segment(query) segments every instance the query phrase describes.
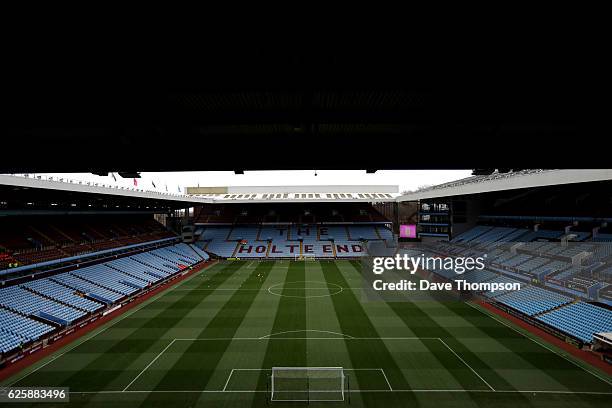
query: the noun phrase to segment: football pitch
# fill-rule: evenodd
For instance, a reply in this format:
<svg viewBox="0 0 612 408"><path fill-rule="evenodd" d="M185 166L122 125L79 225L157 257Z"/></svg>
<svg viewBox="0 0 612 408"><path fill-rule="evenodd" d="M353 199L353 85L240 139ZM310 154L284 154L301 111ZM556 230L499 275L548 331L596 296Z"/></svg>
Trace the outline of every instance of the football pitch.
<svg viewBox="0 0 612 408"><path fill-rule="evenodd" d="M344 400L340 402L308 402L309 406L402 407L418 406L442 408L449 406L457 407L552 406L557 407L608 406L612 400L612 379L606 374L580 362L475 305L462 302L407 301L401 302L368 301L362 298L361 288L364 284L359 263L351 261L296 262L291 261L226 261L203 270L121 315L3 383L18 386L70 386L70 403L56 406L118 407L155 406L174 408L186 407L303 406L307 402L270 402L270 376L272 367L343 367L346 378Z"/></svg>

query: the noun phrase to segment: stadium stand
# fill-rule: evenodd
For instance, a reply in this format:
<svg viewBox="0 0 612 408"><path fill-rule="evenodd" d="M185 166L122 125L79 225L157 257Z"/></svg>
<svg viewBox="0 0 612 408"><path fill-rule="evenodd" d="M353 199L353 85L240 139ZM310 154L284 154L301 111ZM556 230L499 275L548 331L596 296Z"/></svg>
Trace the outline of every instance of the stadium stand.
<svg viewBox="0 0 612 408"><path fill-rule="evenodd" d="M274 225L261 226L254 225L229 227L209 226L201 230L197 246L217 256L225 258L234 256L241 258L293 258L300 255L313 255L318 258L337 258L358 257L366 253L365 246L360 243L361 239L368 241L380 241L384 239L393 240L393 235L391 231L383 226L373 224L361 225L345 224L347 225L307 224L305 225Z"/></svg>
<svg viewBox="0 0 612 408"><path fill-rule="evenodd" d="M584 302L578 302L541 315L535 318L551 326L583 341L587 343L592 342L594 333L607 333L612 332L612 311Z"/></svg>
<svg viewBox="0 0 612 408"><path fill-rule="evenodd" d="M180 243L86 267L0 289L0 352L6 353L25 343L36 340L55 329L55 326L69 326L90 314L95 313L146 287L165 279L184 268L209 259L208 253L184 243ZM41 319L50 323L45 325Z"/></svg>
<svg viewBox="0 0 612 408"><path fill-rule="evenodd" d="M31 315L63 325L68 325L87 314L83 311L43 297L22 287L14 286L0 290L0 306L27 316Z"/></svg>
<svg viewBox="0 0 612 408"><path fill-rule="evenodd" d="M120 248L131 244L148 242L176 236L154 220L146 217L134 216L100 216L95 218L84 216L59 217L55 216L41 216L39 217L8 217L0 220L0 246L7 255L11 257L11 262L0 260L0 270L7 268L10 264L15 267L25 265L35 264L57 259L99 251L112 248Z"/></svg>
<svg viewBox="0 0 612 408"><path fill-rule="evenodd" d="M5 353L14 349L24 343L37 340L47 334L53 331L54 327L23 316L5 309L0 308L0 353Z"/></svg>
<svg viewBox="0 0 612 408"><path fill-rule="evenodd" d="M537 287L533 286L523 286L520 291L515 291L496 297L496 301L500 302L530 316L533 316L543 312L548 311L571 302L573 299L564 295Z"/></svg>
<svg viewBox="0 0 612 408"><path fill-rule="evenodd" d="M458 235L449 242L438 242L430 246L437 252L453 256L479 256L485 253L491 270L473 271L458 276L454 271L432 270L437 274L451 280L460 277L471 282L512 283L523 281L522 289L518 291L483 292L482 295L525 315L538 319L554 329L587 343L592 342L594 333L612 331L612 311L577 299L594 300L610 304L610 278L612 278L611 253L594 242L607 242L608 236L604 234L593 235L584 231L566 233L560 230L542 229L535 231L524 228L496 227L488 225L479 225ZM561 242L568 238L578 242L565 245ZM584 263L574 261L582 258Z"/></svg>
<svg viewBox="0 0 612 408"><path fill-rule="evenodd" d="M94 312L104 307L103 304L86 299L81 296L77 295L69 289L49 279L39 279L32 282L26 283L22 287L29 289L37 294L55 301L86 312Z"/></svg>

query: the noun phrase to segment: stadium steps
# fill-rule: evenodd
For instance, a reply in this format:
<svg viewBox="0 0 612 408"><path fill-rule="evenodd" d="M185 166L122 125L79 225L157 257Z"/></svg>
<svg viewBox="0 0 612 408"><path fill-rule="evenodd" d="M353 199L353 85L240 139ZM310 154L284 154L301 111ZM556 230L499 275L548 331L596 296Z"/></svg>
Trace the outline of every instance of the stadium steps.
<svg viewBox="0 0 612 408"><path fill-rule="evenodd" d="M57 242L49 237L49 236L43 233L43 232L31 225L30 224L29 229L30 229L43 238L53 244L57 244Z"/></svg>
<svg viewBox="0 0 612 408"><path fill-rule="evenodd" d="M184 260L188 260L191 262L199 262L201 259L201 257L196 255L193 256L189 256L182 253L176 251L171 248L173 247L165 247L166 250L180 257L184 258ZM180 258L177 259L181 260ZM193 250L190 251L193 252Z"/></svg>
<svg viewBox="0 0 612 408"><path fill-rule="evenodd" d="M55 283L73 291L75 292L72 292L88 300L94 301L103 305L105 305L105 303L100 299L95 298L90 296L86 293L79 290L59 280L55 280L53 276L48 278Z"/></svg>
<svg viewBox="0 0 612 408"><path fill-rule="evenodd" d="M103 285L95 282L86 278L70 273L69 273L71 276L89 283L95 286L115 293L120 295L123 297L127 296L123 293L119 292L118 291Z"/></svg>
<svg viewBox="0 0 612 408"><path fill-rule="evenodd" d="M228 233L226 237L225 238L226 241L229 241L233 231L234 227L233 224L230 229L229 228Z"/></svg>
<svg viewBox="0 0 612 408"><path fill-rule="evenodd" d="M350 230L348 226L349 225L345 225L344 227L346 232L347 237L349 241L352 241L353 239L350 234Z"/></svg>
<svg viewBox="0 0 612 408"><path fill-rule="evenodd" d="M76 241L71 237L55 226L51 224L49 224L49 227L64 237L69 241L74 243Z"/></svg>
<svg viewBox="0 0 612 408"><path fill-rule="evenodd" d="M78 307L74 305L69 304L60 300L41 293L28 287L24 286L18 286L25 290L38 296L59 304L63 305L63 306L75 309L87 314L91 312L84 309Z"/></svg>
<svg viewBox="0 0 612 408"><path fill-rule="evenodd" d="M154 251L151 251L150 254L168 262L172 263L170 264L174 264L178 265L179 264L175 261L167 258L159 254Z"/></svg>
<svg viewBox="0 0 612 408"><path fill-rule="evenodd" d="M193 253L198 261L199 262L205 259L193 248L191 244L188 244L187 246L191 252L192 253Z"/></svg>
<svg viewBox="0 0 612 408"><path fill-rule="evenodd" d="M240 242L236 242L236 245L232 253L232 256L230 257L235 258L236 256L236 254L239 248L240 244Z"/></svg>
<svg viewBox="0 0 612 408"><path fill-rule="evenodd" d="M258 228L256 236L255 241L261 241L261 237L260 237L262 226L260 226L262 225L258 226Z"/></svg>
<svg viewBox="0 0 612 408"><path fill-rule="evenodd" d="M194 243L195 244L188 244L188 245L191 249L193 251L203 260L208 260L207 255L204 251L204 250L199 247Z"/></svg>
<svg viewBox="0 0 612 408"><path fill-rule="evenodd" d="M379 229L378 231L378 226L374 226L374 230L376 235L379 239L383 240L383 238L380 234Z"/></svg>
<svg viewBox="0 0 612 408"><path fill-rule="evenodd" d="M139 259L133 258L134 257L129 257L129 259L139 263L149 268L152 268L165 274L164 275L168 273L168 272L161 269L155 266L149 264Z"/></svg>
<svg viewBox="0 0 612 408"><path fill-rule="evenodd" d="M548 310L544 311L540 313L535 314L531 317L537 317L548 314L549 313L565 307L576 303L580 302L580 299L574 299L572 302L563 304Z"/></svg>

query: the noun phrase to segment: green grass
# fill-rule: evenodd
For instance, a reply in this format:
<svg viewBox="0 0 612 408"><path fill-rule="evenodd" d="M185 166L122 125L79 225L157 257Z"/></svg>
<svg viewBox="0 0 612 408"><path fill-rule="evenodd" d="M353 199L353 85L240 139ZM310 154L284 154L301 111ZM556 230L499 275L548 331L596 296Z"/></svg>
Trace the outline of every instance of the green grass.
<svg viewBox="0 0 612 408"><path fill-rule="evenodd" d="M358 263L346 261L328 262L246 262L222 263L200 272L124 315L5 382L19 386L69 386L71 391L71 406L106 407L218 407L266 406L270 369L274 366L342 366L350 380L350 404L357 407L429 406L439 408L459 406L487 407L548 406L560 407L605 406L612 400L610 377L589 367L582 367L544 347L523 334L467 304L459 302L409 301L397 302L367 301L359 289L363 284ZM305 404L272 402L271 406L300 406ZM342 403L310 403L311 406L328 406Z"/></svg>

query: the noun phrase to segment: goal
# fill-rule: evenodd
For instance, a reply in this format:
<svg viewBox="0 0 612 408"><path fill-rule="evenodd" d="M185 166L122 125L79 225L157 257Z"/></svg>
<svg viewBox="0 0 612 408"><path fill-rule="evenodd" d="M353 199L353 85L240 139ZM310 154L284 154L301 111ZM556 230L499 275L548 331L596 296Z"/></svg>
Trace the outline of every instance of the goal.
<svg viewBox="0 0 612 408"><path fill-rule="evenodd" d="M294 260L297 261L316 261L316 256L312 254L306 254L302 255L295 255L295 256Z"/></svg>
<svg viewBox="0 0 612 408"><path fill-rule="evenodd" d="M270 401L344 401L345 397L345 377L343 367L273 367L270 380L271 384L270 388L271 392Z"/></svg>

